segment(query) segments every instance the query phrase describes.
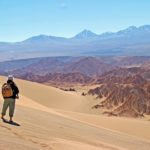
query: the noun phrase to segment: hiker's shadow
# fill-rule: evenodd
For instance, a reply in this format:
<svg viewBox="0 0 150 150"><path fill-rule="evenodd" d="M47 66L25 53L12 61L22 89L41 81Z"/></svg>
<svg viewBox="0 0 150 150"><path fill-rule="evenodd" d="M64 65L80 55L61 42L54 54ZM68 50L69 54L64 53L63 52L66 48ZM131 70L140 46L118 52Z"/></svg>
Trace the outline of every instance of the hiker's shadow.
<svg viewBox="0 0 150 150"><path fill-rule="evenodd" d="M18 123L13 121L14 122L11 122L5 119L3 119L3 122L11 125L18 126L22 126Z"/></svg>

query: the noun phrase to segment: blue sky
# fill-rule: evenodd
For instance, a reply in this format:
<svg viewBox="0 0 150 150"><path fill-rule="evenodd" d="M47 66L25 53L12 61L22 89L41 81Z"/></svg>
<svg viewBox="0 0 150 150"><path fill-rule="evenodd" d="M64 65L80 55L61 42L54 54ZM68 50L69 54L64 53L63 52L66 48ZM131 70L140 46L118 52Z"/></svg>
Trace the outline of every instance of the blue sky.
<svg viewBox="0 0 150 150"><path fill-rule="evenodd" d="M150 0L0 0L0 41L6 41L10 42L19 41L23 40L29 37L41 34L60 36L67 37L71 37L84 29L88 29L98 34L109 31L113 31L114 32L125 28L132 25L139 26L147 24L150 24Z"/></svg>

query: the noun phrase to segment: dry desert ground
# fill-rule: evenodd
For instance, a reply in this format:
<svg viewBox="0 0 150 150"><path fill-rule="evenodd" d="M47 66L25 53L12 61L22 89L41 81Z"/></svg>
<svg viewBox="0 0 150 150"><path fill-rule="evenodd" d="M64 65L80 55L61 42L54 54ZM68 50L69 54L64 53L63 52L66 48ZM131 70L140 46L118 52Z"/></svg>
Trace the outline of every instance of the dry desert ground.
<svg viewBox="0 0 150 150"><path fill-rule="evenodd" d="M142 119L137 119L118 117L109 117L92 113L90 109L91 99L89 100L85 97L75 92L67 92L51 87L32 82L16 79L15 80L20 90L20 99L16 101L16 108L14 120L21 125L19 126L14 126L0 121L0 150L58 150L150 150L150 121L149 117ZM6 77L0 76L0 82L1 86L6 81ZM3 100L0 94L0 109L2 106Z"/></svg>

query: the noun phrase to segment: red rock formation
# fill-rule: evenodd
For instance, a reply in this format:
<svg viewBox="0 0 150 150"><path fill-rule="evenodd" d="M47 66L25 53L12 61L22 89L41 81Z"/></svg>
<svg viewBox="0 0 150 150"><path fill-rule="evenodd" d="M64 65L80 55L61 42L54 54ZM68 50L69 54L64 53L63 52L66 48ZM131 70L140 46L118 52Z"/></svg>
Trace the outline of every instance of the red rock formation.
<svg viewBox="0 0 150 150"><path fill-rule="evenodd" d="M95 108L104 108L108 110L104 112L110 115L124 116L137 117L142 116L145 114L150 115L150 83L140 84L126 84L110 83L112 84L106 83L101 86L91 90L90 89L88 93L92 95L97 95L97 99L98 98L106 97L104 101L101 102L94 106L92 107Z"/></svg>
<svg viewBox="0 0 150 150"><path fill-rule="evenodd" d="M44 75L37 75L30 73L26 73L26 74L19 76L19 75L16 77L20 77L20 78L36 82L43 83L49 83L54 84L52 83L59 84L67 83L70 84L87 84L92 82L92 78L87 76L80 73L65 73L67 74L61 73L51 73Z"/></svg>

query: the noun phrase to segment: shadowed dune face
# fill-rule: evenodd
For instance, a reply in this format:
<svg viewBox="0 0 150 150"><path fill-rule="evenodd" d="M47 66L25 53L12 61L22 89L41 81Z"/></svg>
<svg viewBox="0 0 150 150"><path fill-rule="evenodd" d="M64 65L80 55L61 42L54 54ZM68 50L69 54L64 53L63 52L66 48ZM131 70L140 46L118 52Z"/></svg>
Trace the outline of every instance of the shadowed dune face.
<svg viewBox="0 0 150 150"><path fill-rule="evenodd" d="M62 109L75 111L79 111L82 110L82 106L85 107L84 104L86 101L86 99L77 94L69 92L62 91L62 90L47 86L32 82L32 84L28 81L24 82L23 80L17 80L17 84L20 89L20 92L27 97L34 100L39 103L48 107ZM4 82L5 82L6 78L5 80L4 78L0 80Z"/></svg>
<svg viewBox="0 0 150 150"><path fill-rule="evenodd" d="M49 87L39 84L16 79L16 83L20 88L20 98L17 102L15 117L16 121L22 125L17 127L6 124L0 122L0 134L4 137L0 141L0 148L6 150L16 149L16 150L20 149L27 150L25 149L33 150L37 149L62 150L72 150L77 149L81 150L85 149L90 150L148 150L150 147L150 141L149 133L150 129L148 121L129 119L113 118L103 117L101 116L78 113L82 109L84 109L83 106L88 105L85 96L84 98L76 93L69 92L65 92L58 89ZM1 84L7 79L4 77L0 77ZM139 130L146 130L138 134L134 134ZM140 125L139 128L134 128L136 123ZM54 105L55 104L59 109L55 109ZM132 127L133 131L128 130ZM2 106L2 101L0 101L0 105ZM50 103L55 103L48 105L48 101ZM111 127L112 121L113 123Z"/></svg>

